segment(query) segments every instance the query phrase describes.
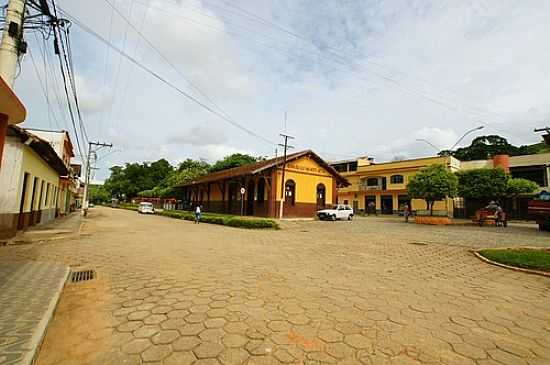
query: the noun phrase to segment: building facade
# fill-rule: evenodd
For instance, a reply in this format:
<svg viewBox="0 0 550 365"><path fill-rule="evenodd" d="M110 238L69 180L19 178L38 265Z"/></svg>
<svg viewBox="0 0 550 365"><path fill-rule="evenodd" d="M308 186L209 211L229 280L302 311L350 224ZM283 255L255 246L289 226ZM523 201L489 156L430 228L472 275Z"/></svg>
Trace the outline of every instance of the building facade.
<svg viewBox="0 0 550 365"><path fill-rule="evenodd" d="M451 156L439 157L431 157L381 163L375 163L372 158L362 157L351 160L337 161L330 164L348 180L351 186L338 189L338 203L351 204L356 211L365 211L372 201L378 214L394 214L400 212L406 203L414 211L426 209L426 203L419 199L410 199L407 194L407 184L411 177L421 169L430 165L437 164L445 165L452 172L482 168L503 168L511 177L528 179L537 183L541 190L550 190L550 153L518 156L497 155L490 159L469 161L460 161ZM486 201L474 202L459 198L441 200L434 205L434 211L444 214L467 217L473 215L477 209L486 205ZM502 203L513 218L527 218L527 203L531 196L525 196L514 200L508 199Z"/></svg>
<svg viewBox="0 0 550 365"><path fill-rule="evenodd" d="M268 217L278 217L281 201L283 201L283 207L284 217L314 217L316 210L337 202L337 186L345 186L349 183L333 168L312 151L308 150L288 155L285 169L284 184L282 175L283 169L283 158L277 158L218 172L204 176L186 184L180 186L183 198L184 208L191 209L197 205L201 205L204 211L210 212L259 216Z"/></svg>
<svg viewBox="0 0 550 365"><path fill-rule="evenodd" d="M0 233L0 238L8 238L14 235L17 231L36 224L50 221L56 217L58 200L60 189L60 176L68 175L68 168L49 143L35 135L21 128L14 126L9 126L8 128L0 174Z"/></svg>
<svg viewBox="0 0 550 365"><path fill-rule="evenodd" d="M26 110L24 106L12 89L4 80L0 74L0 170L3 156L4 145L9 125L14 125L23 122L26 117Z"/></svg>
<svg viewBox="0 0 550 365"><path fill-rule="evenodd" d="M460 161L452 157L431 157L381 163L375 163L372 158L362 157L354 160L338 161L330 164L346 178L352 185L338 189L338 203L351 204L355 211L366 212L372 201L377 214L395 214L401 211L406 203L414 211L427 209L425 201L421 199L411 199L407 192L407 184L411 177L421 169L430 165L441 164L445 166L451 171L458 171L460 167ZM434 204L434 211L445 212L452 216L454 208L454 199L445 199Z"/></svg>
<svg viewBox="0 0 550 365"><path fill-rule="evenodd" d="M70 163L74 157L74 149L68 132L63 130L57 131L27 128L27 131L48 142L52 147L58 156L63 162L67 168L67 174L60 177L59 196L59 201L57 205L57 214L62 216L67 214L80 208L81 192L83 185L79 180L81 168L81 165Z"/></svg>

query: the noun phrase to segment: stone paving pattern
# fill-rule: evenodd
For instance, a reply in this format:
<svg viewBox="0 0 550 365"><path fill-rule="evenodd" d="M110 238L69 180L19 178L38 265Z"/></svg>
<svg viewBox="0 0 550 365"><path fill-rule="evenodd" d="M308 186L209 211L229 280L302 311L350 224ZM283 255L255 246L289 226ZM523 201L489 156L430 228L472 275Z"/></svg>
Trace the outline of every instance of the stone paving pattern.
<svg viewBox="0 0 550 365"><path fill-rule="evenodd" d="M42 351L38 364L74 364L72 345L99 338L106 339L97 349L88 349L78 363L101 364L476 364L550 364L550 279L487 265L471 255L469 247L519 245L550 246L550 235L526 226L497 229L493 227L428 227L377 218L358 219L352 222L287 222L282 231L250 231L204 224L199 225L163 217L138 215L134 212L101 208L93 210L80 239L33 245L0 248L0 260L34 259L60 261L74 266L94 268L105 283L96 289L101 299L94 303L93 296L77 284L71 284L67 294L74 303L93 307L71 314L71 331L66 330L67 316L56 316L47 337L69 338L71 345L47 346ZM105 319L100 325L88 319L93 310Z"/></svg>
<svg viewBox="0 0 550 365"><path fill-rule="evenodd" d="M8 262L3 260L0 264L0 365L15 364L30 364L33 357L44 334L45 326L42 322L51 318L53 307L50 307L51 302L57 299L68 273L68 269L66 265L53 262L25 261Z"/></svg>

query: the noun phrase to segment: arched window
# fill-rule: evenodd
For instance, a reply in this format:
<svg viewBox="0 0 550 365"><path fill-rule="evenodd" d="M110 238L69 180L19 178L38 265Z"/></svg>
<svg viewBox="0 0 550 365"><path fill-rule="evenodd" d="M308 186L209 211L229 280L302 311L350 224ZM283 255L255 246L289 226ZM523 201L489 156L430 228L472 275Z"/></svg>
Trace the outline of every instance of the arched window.
<svg viewBox="0 0 550 365"><path fill-rule="evenodd" d="M326 201L326 189L324 184L320 183L317 185L316 192L316 198L318 210L320 208L324 208Z"/></svg>
<svg viewBox="0 0 550 365"><path fill-rule="evenodd" d="M293 206L295 205L295 182L292 180L287 180L287 181L285 185L285 202Z"/></svg>
<svg viewBox="0 0 550 365"><path fill-rule="evenodd" d="M258 181L257 188L257 200L258 204L264 204L265 196L265 180L264 178L260 178Z"/></svg>
<svg viewBox="0 0 550 365"><path fill-rule="evenodd" d="M390 178L390 182L393 184L402 184L404 182L404 178L403 175L392 175Z"/></svg>

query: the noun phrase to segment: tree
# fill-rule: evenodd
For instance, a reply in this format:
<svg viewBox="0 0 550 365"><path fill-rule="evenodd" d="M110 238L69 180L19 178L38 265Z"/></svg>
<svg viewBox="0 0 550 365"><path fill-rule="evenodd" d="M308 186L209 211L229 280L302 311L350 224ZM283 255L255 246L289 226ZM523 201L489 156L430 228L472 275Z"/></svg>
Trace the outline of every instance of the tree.
<svg viewBox="0 0 550 365"><path fill-rule="evenodd" d="M535 192L539 187L535 182L526 179L520 178L508 178L506 188L506 195L512 198L516 198L521 195Z"/></svg>
<svg viewBox="0 0 550 365"><path fill-rule="evenodd" d="M458 195L466 199L484 200L488 201L493 200L498 200L505 197L507 189L507 177L504 170L500 168L481 168L479 169L475 169L457 172L458 180Z"/></svg>
<svg viewBox="0 0 550 365"><path fill-rule="evenodd" d="M210 172L215 172L223 170L241 166L249 164L254 163L263 159L264 158L260 158L254 157L246 154L234 153L236 154L229 155L213 164L210 168Z"/></svg>
<svg viewBox="0 0 550 365"><path fill-rule="evenodd" d="M89 192L89 198L90 202L94 203L94 204L110 202L111 198L111 194L107 191L103 185L89 185L88 194Z"/></svg>
<svg viewBox="0 0 550 365"><path fill-rule="evenodd" d="M436 201L455 196L457 191L458 178L444 165L431 165L422 169L410 179L408 186L408 193L411 198L425 199L427 206L431 216L433 213L433 206Z"/></svg>
<svg viewBox="0 0 550 365"><path fill-rule="evenodd" d="M471 143L470 146L459 148L456 151L444 150L439 153L440 156L447 156L451 155L462 161L481 160L490 158L497 154L507 154L511 156L534 154L546 152L546 148L543 144L539 143L531 145L523 145L518 147L511 144L503 137L496 135L477 136Z"/></svg>

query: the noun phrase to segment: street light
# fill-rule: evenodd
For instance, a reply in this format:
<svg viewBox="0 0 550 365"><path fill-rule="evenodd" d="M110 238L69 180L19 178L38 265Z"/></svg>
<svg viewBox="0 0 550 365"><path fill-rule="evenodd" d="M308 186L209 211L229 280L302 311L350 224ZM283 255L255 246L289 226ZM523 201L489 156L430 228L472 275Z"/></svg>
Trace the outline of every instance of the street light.
<svg viewBox="0 0 550 365"><path fill-rule="evenodd" d="M480 130L484 128L484 126L479 126L474 128L473 128L464 133L464 135L458 139L458 141L448 150L452 152L455 147L469 134L478 130Z"/></svg>
<svg viewBox="0 0 550 365"><path fill-rule="evenodd" d="M416 141L421 142L423 142L429 145L433 148L439 153L442 150L427 140L425 139L416 139Z"/></svg>

